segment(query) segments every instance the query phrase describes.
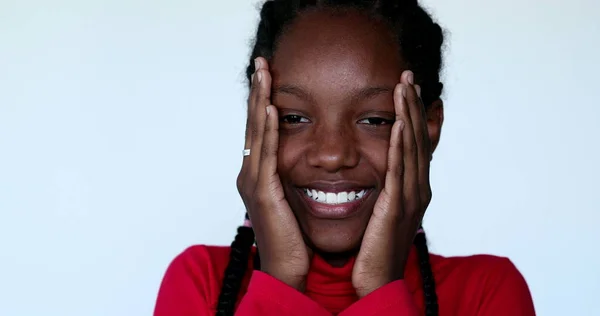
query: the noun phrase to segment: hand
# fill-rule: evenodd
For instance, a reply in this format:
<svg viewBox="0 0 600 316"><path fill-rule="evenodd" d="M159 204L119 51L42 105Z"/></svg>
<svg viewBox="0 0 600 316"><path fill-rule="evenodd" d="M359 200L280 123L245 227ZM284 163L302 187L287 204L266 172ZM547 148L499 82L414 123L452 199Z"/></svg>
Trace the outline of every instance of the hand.
<svg viewBox="0 0 600 316"><path fill-rule="evenodd" d="M377 200L365 232L353 270L352 283L359 297L363 297L380 287L396 280L403 279L406 262L415 236L432 196L429 179L429 172L431 153L431 144L426 123L425 110L420 98L420 87L413 84L414 76L412 72L406 70L402 75L400 84L396 86L394 93L396 120L392 128L388 156L388 167L384 187Z"/></svg>
<svg viewBox="0 0 600 316"><path fill-rule="evenodd" d="M248 118L246 130L246 139L244 148L251 149L250 156L244 157L243 165L237 180L237 186L252 222L261 259L261 270L266 273L303 292L307 275L309 270L311 253L304 241L297 221L286 199L277 170L277 160L279 136L278 126L279 120L276 107L270 104L271 78L266 59L258 57L256 61L256 71L252 77L252 87L248 102Z"/></svg>

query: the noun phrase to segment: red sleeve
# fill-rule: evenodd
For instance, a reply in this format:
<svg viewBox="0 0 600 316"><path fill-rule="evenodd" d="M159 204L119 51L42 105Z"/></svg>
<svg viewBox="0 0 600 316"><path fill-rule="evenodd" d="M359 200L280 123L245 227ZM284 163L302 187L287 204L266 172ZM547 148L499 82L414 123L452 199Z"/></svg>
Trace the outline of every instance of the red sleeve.
<svg viewBox="0 0 600 316"><path fill-rule="evenodd" d="M159 291L153 316L213 316L216 312L216 306L221 285L221 276L216 276L215 271L225 270L224 263L217 260L211 260L211 255L205 247L197 246L188 249L175 258L167 269ZM236 316L278 316L282 315L315 316L332 316L329 312L308 297L282 282L260 271L254 271L251 277L247 292L241 300L235 313Z"/></svg>
<svg viewBox="0 0 600 316"><path fill-rule="evenodd" d="M381 287L356 302L338 315L343 316L369 316L373 315L383 316L391 315L419 316L418 308L414 301L412 296L403 280L398 280Z"/></svg>
<svg viewBox="0 0 600 316"><path fill-rule="evenodd" d="M208 284L197 284L198 281L207 283L204 276L199 269L194 269L196 263L190 249L188 249L176 257L169 266L163 278L157 299L154 312L154 316L211 316L216 312L210 310L207 300L207 294L205 290ZM209 259L207 255L205 259Z"/></svg>
<svg viewBox="0 0 600 316"><path fill-rule="evenodd" d="M494 274L490 276L486 282L486 290L482 299L480 307L476 316L502 316L506 315L517 316L535 316L535 311L531 294L524 278L515 266L509 259L505 258L497 266Z"/></svg>
<svg viewBox="0 0 600 316"><path fill-rule="evenodd" d="M247 293L243 298L237 311L235 316L266 315L264 316L274 315L323 316L332 316L329 312L307 296L277 279L267 274L260 271L254 271L251 278Z"/></svg>

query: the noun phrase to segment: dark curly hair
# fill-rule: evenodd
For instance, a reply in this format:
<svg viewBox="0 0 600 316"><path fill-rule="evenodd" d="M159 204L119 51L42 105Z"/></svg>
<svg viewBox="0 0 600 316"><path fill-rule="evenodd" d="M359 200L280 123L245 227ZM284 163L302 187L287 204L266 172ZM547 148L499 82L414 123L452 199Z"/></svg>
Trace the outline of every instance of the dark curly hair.
<svg viewBox="0 0 600 316"><path fill-rule="evenodd" d="M268 0L263 4L254 45L246 71L246 75L249 86L251 75L255 72L254 59L261 56L271 61L281 35L294 19L307 9L354 9L386 22L395 35L400 47L399 53L415 76L415 83L421 85L421 96L426 107L440 98L443 86L440 80L440 72L442 65L442 48L444 37L442 29L432 18L427 11L418 4L417 0ZM251 227L240 227L231 248L230 260L226 270L217 308L217 316L234 315L234 310L254 241L254 234ZM434 279L429 260L429 253L425 233L421 231L415 238L414 242L417 252L424 293L427 316L438 316L438 305ZM260 270L260 260L257 251L254 260L254 269Z"/></svg>

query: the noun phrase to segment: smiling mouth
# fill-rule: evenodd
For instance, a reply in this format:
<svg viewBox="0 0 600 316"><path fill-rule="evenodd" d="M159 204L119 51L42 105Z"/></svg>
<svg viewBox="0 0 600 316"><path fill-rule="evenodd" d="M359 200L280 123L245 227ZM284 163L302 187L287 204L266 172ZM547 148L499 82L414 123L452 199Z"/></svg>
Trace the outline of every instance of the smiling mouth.
<svg viewBox="0 0 600 316"><path fill-rule="evenodd" d="M358 213L362 209L361 207L373 191L373 188L369 188L360 190L349 191L331 192L324 191L308 188L298 188L308 208L308 212L316 218L328 220L338 220L351 217Z"/></svg>
<svg viewBox="0 0 600 316"><path fill-rule="evenodd" d="M365 189L358 191L327 192L322 191L308 188L301 189L306 196L313 200L313 201L329 205L337 205L349 203L361 200L366 196L369 190Z"/></svg>

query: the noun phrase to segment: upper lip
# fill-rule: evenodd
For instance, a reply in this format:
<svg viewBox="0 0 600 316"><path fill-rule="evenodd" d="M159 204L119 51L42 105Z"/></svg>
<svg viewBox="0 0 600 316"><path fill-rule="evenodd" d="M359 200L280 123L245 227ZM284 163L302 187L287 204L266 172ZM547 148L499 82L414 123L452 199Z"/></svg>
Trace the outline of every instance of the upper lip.
<svg viewBox="0 0 600 316"><path fill-rule="evenodd" d="M300 188L307 188L325 192L337 193L342 192L359 191L370 188L370 186L362 185L356 182L348 181L333 181L335 182L327 181L315 181L306 184Z"/></svg>

